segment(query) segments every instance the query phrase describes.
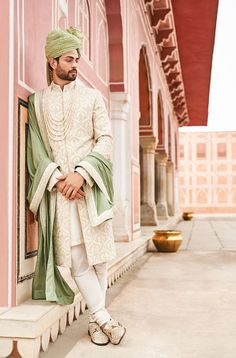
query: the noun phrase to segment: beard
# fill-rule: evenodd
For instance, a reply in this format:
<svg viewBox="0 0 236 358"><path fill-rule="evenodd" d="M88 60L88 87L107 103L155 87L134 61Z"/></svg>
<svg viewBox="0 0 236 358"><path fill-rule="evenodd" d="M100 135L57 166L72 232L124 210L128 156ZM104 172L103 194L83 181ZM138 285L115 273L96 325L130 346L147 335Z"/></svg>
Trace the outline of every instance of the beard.
<svg viewBox="0 0 236 358"><path fill-rule="evenodd" d="M75 69L73 69L67 72L63 70L60 66L60 64L56 69L56 74L61 80L72 81L76 80L77 76L77 70Z"/></svg>

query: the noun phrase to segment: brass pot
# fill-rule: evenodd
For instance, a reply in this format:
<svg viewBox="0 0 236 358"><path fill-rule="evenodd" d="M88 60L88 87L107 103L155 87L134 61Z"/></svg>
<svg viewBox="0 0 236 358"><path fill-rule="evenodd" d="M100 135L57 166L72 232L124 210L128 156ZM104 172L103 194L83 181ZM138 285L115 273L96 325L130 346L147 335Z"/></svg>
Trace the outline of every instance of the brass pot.
<svg viewBox="0 0 236 358"><path fill-rule="evenodd" d="M191 212L184 212L182 216L185 221L190 221L193 217L193 213Z"/></svg>
<svg viewBox="0 0 236 358"><path fill-rule="evenodd" d="M154 230L154 235L152 238L154 244L157 250L161 252L176 252L180 246L182 242L182 236L180 231L172 230Z"/></svg>

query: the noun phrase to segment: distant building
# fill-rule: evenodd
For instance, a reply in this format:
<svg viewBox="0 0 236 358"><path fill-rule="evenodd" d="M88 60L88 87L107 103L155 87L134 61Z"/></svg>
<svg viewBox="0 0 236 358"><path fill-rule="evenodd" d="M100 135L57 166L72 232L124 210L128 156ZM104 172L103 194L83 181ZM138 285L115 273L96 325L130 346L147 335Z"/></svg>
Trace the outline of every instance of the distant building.
<svg viewBox="0 0 236 358"><path fill-rule="evenodd" d="M193 132L189 133L180 133L179 141L180 159L179 168L180 206L182 210L187 211L189 210L198 213L236 213L236 132Z"/></svg>

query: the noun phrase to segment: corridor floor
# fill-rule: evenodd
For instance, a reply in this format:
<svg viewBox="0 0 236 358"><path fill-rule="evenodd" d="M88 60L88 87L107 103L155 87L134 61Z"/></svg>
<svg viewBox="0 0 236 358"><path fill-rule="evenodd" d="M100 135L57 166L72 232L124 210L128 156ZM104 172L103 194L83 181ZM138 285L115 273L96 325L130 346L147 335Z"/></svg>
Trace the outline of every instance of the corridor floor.
<svg viewBox="0 0 236 358"><path fill-rule="evenodd" d="M87 312L83 315L68 328L63 335L59 337L55 343L51 344L47 352L40 354L40 358L54 357L59 358L120 358L236 358L236 218L216 217L207 218L196 218L189 222L180 222L175 228L182 231L183 241L180 250L176 253L167 253L149 252L139 259L135 266L114 285L108 291L108 307L113 316L127 327L127 333L119 346L108 345L103 347L96 346L90 342L87 332Z"/></svg>

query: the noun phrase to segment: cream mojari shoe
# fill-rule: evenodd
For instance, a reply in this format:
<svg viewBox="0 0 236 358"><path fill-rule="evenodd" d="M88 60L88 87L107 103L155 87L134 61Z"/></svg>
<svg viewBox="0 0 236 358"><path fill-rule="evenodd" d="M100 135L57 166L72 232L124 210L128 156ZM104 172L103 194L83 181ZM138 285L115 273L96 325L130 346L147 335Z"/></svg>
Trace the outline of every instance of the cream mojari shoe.
<svg viewBox="0 0 236 358"><path fill-rule="evenodd" d="M88 334L90 335L91 339L91 340L94 344L99 345L101 346L106 345L109 343L109 339L107 335L104 333L103 332L100 326L95 322L89 322L88 325Z"/></svg>
<svg viewBox="0 0 236 358"><path fill-rule="evenodd" d="M120 343L126 332L126 328L121 325L120 323L113 319L110 319L105 325L101 327L103 331L107 336L112 344L117 345Z"/></svg>

